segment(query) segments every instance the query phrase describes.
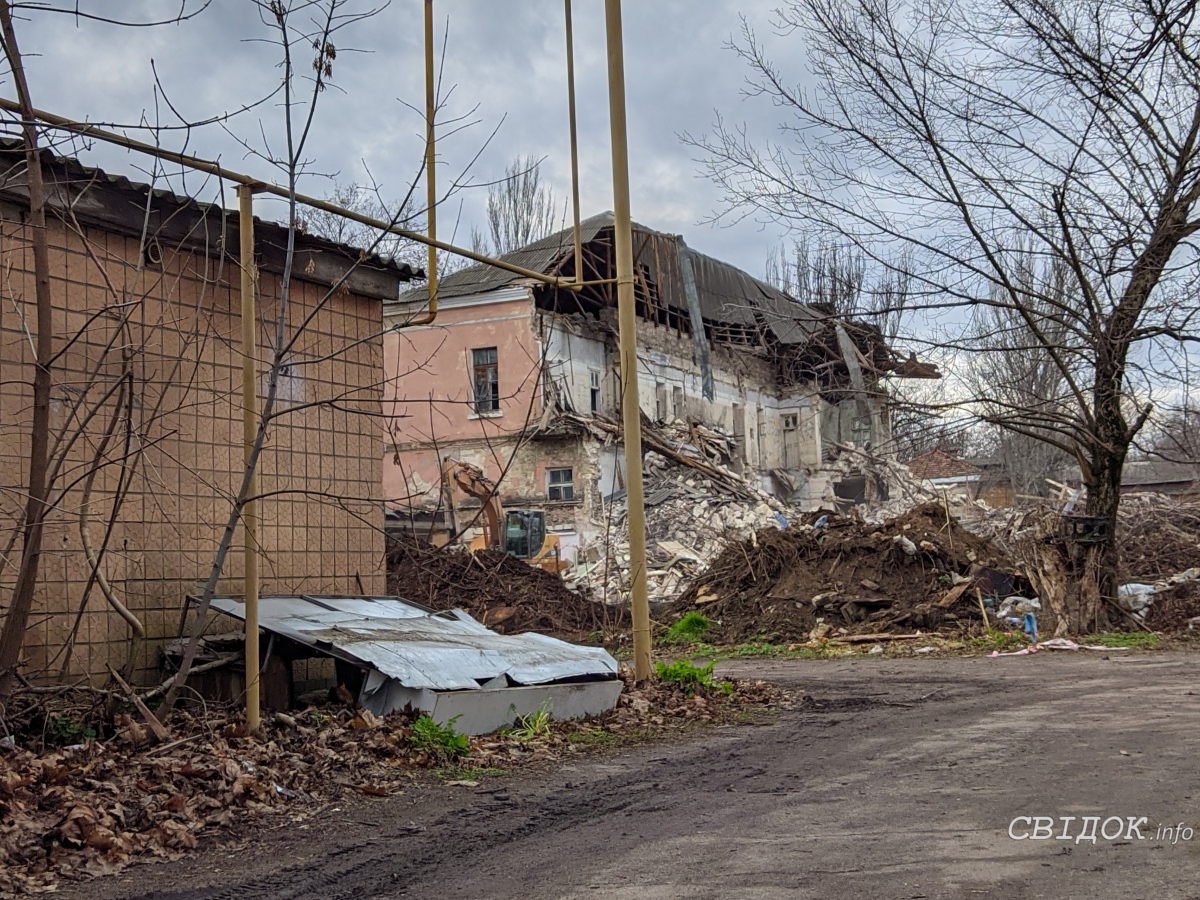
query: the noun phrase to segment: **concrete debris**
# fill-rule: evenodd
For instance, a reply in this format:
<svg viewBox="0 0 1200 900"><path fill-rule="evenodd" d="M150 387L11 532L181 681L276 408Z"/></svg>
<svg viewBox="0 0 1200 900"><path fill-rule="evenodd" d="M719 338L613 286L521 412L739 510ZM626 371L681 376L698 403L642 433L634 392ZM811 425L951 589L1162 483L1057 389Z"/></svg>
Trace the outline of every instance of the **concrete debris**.
<svg viewBox="0 0 1200 900"><path fill-rule="evenodd" d="M771 493L751 483L727 466L733 451L733 437L693 422L661 429L648 427L644 463L644 485L648 547L648 592L652 603L673 602L691 579L731 541L752 540L758 529L787 526L789 508ZM563 575L568 586L611 604L625 604L629 594L628 567L629 557L627 501L623 490L605 499L607 530L579 549L580 564Z"/></svg>

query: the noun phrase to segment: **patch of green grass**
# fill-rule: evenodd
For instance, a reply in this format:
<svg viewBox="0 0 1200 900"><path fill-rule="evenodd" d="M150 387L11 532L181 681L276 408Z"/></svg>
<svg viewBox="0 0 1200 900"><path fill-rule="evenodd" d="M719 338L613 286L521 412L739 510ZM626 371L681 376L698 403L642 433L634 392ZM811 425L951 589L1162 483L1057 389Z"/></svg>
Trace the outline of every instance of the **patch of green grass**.
<svg viewBox="0 0 1200 900"><path fill-rule="evenodd" d="M1020 649L1029 645L1029 641L1022 633L994 631L987 636L972 638L967 641L966 645L971 648L990 652L994 650L1002 652L1007 652Z"/></svg>
<svg viewBox="0 0 1200 900"><path fill-rule="evenodd" d="M469 738L465 735L457 733L453 727L459 716L451 718L445 727L439 726L428 714L423 714L412 724L412 734L409 739L413 746L429 753L432 757L448 761L467 754L470 749Z"/></svg>
<svg viewBox="0 0 1200 900"><path fill-rule="evenodd" d="M678 683L691 695L699 688L719 690L730 695L734 689L733 683L728 681L714 682L713 675L715 660L702 667L694 665L689 660L679 660L669 664L662 662L656 663L656 671L659 679L665 682Z"/></svg>
<svg viewBox="0 0 1200 900"><path fill-rule="evenodd" d="M693 658L709 660L717 660L753 657L768 658L823 659L845 656L850 652L845 646L831 643L809 644L781 644L763 640L755 640L731 646L720 646L703 643L694 644L690 653Z"/></svg>
<svg viewBox="0 0 1200 900"><path fill-rule="evenodd" d="M570 742L578 745L595 747L616 745L620 740L619 736L601 727L590 727L571 732L566 736Z"/></svg>
<svg viewBox="0 0 1200 900"><path fill-rule="evenodd" d="M712 622L704 615L697 611L689 611L670 627L663 640L669 643L694 643L700 641L709 630Z"/></svg>
<svg viewBox="0 0 1200 900"><path fill-rule="evenodd" d="M1096 644L1111 648L1124 648L1148 650L1157 649L1162 642L1158 634L1138 631L1125 633L1103 633L1090 635L1083 639L1082 644Z"/></svg>

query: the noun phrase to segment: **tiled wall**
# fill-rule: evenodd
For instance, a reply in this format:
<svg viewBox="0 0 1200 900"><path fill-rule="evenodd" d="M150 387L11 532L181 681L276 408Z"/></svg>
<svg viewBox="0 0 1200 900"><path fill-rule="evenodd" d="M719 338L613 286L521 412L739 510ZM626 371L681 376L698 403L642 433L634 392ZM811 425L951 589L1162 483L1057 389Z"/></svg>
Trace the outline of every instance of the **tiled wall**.
<svg viewBox="0 0 1200 900"><path fill-rule="evenodd" d="M29 678L101 676L106 662L124 663L130 629L93 586L81 615L90 569L81 544L81 508L91 462L102 448L106 464L96 472L89 507L93 545L100 550L119 481L130 486L109 538L103 567L117 596L144 622L150 639L135 649L139 681L155 680L158 646L178 632L182 600L206 580L242 471L240 316L237 267L205 253L166 253L162 266L143 266L139 240L50 222L56 349L64 352L55 369L51 427L70 445L56 483L61 491L45 537L37 597L26 640L24 674ZM382 370L379 301L342 292L318 313L296 345L298 365L284 383L285 413L272 426L260 466L259 491L274 494L259 502L262 592L380 593L383 588L379 450L383 437L378 418ZM21 539L10 545L28 471L33 368L29 333L36 325L32 257L20 210L0 207L0 549L10 561L0 572L0 611L10 604ZM273 345L280 279L264 272L259 307L264 361ZM287 336L324 296L327 289L293 279ZM240 530L224 571L221 591L240 594L243 563ZM132 375L132 433L116 403L124 371ZM75 646L63 673L64 646L75 629Z"/></svg>

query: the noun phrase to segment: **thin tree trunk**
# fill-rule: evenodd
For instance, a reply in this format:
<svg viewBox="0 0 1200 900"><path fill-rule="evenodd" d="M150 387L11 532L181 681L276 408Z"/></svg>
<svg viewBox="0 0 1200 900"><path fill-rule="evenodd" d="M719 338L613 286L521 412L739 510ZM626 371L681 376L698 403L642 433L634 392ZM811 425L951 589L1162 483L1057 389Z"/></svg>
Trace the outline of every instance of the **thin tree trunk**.
<svg viewBox="0 0 1200 900"><path fill-rule="evenodd" d="M30 210L29 226L34 262L37 331L29 476L21 560L11 603L0 636L0 701L9 697L20 657L37 581L49 489L47 478L49 460L51 372L50 361L53 357L53 325L45 209L45 195L37 133L34 124L30 94L14 30L8 0L0 0L0 32L22 110L24 142Z"/></svg>

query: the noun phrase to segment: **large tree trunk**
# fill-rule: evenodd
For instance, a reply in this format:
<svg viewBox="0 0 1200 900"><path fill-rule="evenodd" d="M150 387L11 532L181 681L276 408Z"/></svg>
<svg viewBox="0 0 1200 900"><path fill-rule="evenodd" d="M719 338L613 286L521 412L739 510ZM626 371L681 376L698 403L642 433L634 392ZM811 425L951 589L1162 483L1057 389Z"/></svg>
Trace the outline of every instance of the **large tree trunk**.
<svg viewBox="0 0 1200 900"><path fill-rule="evenodd" d="M1109 629L1119 615L1117 611L1119 552L1117 537L1117 517L1121 496L1120 489L1123 469L1129 445L1129 428L1122 411L1120 388L1122 379L1117 366L1114 372L1097 371L1095 394L1096 439L1092 444L1086 481L1088 494L1085 514L1105 521L1108 540L1082 545L1075 554L1078 600L1071 624L1073 632L1084 634Z"/></svg>

